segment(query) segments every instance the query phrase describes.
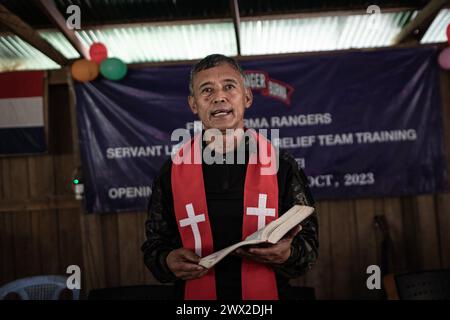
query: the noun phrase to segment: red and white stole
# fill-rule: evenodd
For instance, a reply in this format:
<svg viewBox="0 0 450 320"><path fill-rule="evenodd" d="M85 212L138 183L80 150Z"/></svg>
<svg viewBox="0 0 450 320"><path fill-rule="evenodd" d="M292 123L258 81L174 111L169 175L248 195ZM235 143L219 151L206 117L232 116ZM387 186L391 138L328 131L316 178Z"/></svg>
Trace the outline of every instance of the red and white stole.
<svg viewBox="0 0 450 320"><path fill-rule="evenodd" d="M202 257L206 256L214 252L213 239L208 214L201 162L201 134L199 134L181 148L174 159L171 171L171 180L175 213L178 227L184 248L192 250ZM267 147L267 151L263 155L268 155L271 161L275 161L275 149L264 137L253 131L251 133L258 143L258 155L251 152L245 178L242 240L251 234L278 217L278 184L276 170L273 170L274 163L268 163L268 159L261 161L261 149ZM278 296L275 274L269 266L244 259L242 265L242 300L277 300ZM217 300L214 267L206 275L200 278L186 281L184 299L189 300ZM267 170L271 166L272 175L261 174L262 170Z"/></svg>

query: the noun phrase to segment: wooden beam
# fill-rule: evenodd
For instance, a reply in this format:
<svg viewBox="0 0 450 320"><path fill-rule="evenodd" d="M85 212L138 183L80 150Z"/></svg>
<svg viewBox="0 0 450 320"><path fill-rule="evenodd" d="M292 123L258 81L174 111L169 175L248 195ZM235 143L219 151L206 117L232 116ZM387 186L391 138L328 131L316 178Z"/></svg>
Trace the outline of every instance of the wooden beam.
<svg viewBox="0 0 450 320"><path fill-rule="evenodd" d="M71 209L80 208L82 205L81 201L75 200L73 196L67 196L51 196L35 198L30 198L21 200L7 199L2 199L0 206L0 213L20 212L25 211L44 211L58 209Z"/></svg>
<svg viewBox="0 0 450 320"><path fill-rule="evenodd" d="M0 24L40 51L48 57L57 63L61 65L65 65L69 62L65 57L48 42L40 36L38 32L25 22L17 16L11 12L4 6L0 4Z"/></svg>
<svg viewBox="0 0 450 320"><path fill-rule="evenodd" d="M128 22L111 22L107 23L95 22L85 22L83 25L83 30L97 29L101 30L113 28L153 27L168 26L191 25L189 24L200 25L210 23L226 23L230 22L230 18L223 18L193 19L180 19L157 21L147 19L135 20ZM279 14L274 14L268 13L264 15L240 17L240 21L276 20L285 19L298 19L322 17L347 16L356 15L365 15L367 11L360 9L362 10L351 9L353 10L338 10L328 11L324 10L311 12L299 12ZM393 7L383 8L383 13L393 13L416 10L416 7L405 6L403 7ZM39 30L41 31L51 30L46 28Z"/></svg>
<svg viewBox="0 0 450 320"><path fill-rule="evenodd" d="M48 16L48 17L57 27L71 44L78 52L80 55L86 59L90 58L88 49L77 37L74 30L68 29L64 16L60 12L55 4L54 0L35 0L36 4L40 7L41 11Z"/></svg>
<svg viewBox="0 0 450 320"><path fill-rule="evenodd" d="M70 76L70 68L68 67L58 69L50 70L47 71L48 79L48 83L49 85L68 84L68 80Z"/></svg>
<svg viewBox="0 0 450 320"><path fill-rule="evenodd" d="M239 11L238 0L230 0L230 4L231 12L233 16L233 21L237 46L237 50L238 56L241 56L241 52L240 33L240 15Z"/></svg>
<svg viewBox="0 0 450 320"><path fill-rule="evenodd" d="M443 4L439 10L436 10L422 25L418 30L417 35L418 42L419 40L420 42L428 30L434 20L439 13L441 9L442 9L449 6L450 5L450 1L448 0Z"/></svg>
<svg viewBox="0 0 450 320"><path fill-rule="evenodd" d="M394 39L393 44L397 45L404 42L412 40L418 43L429 27L436 16L439 12L450 0L432 0L421 10L420 10L416 17L408 23Z"/></svg>

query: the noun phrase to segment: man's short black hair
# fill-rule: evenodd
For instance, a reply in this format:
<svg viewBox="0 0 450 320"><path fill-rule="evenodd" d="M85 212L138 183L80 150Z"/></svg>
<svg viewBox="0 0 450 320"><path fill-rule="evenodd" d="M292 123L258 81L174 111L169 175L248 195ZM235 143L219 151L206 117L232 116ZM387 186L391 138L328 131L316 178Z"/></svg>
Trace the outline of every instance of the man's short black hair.
<svg viewBox="0 0 450 320"><path fill-rule="evenodd" d="M212 54L207 56L193 66L190 72L189 89L191 97L194 95L193 83L193 79L196 74L201 71L205 70L224 64L228 64L240 73L245 80L245 74L243 70L240 66L235 59L226 56L221 54Z"/></svg>

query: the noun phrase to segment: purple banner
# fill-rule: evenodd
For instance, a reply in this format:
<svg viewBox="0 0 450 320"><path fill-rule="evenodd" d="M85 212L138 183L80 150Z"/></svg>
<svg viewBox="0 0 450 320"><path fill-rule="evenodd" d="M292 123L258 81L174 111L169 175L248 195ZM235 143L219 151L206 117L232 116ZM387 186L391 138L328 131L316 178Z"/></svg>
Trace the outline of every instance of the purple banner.
<svg viewBox="0 0 450 320"><path fill-rule="evenodd" d="M247 83L254 91L254 104L246 111L246 126L257 129L279 129L280 138L275 142L292 153L307 175L315 199L343 199L363 197L399 196L444 191L447 187L438 68L435 48L417 48L413 49L389 49L371 52L357 52L315 56L251 61L244 61L242 65L247 74ZM191 112L187 103L189 72L191 66L170 66L164 67L130 70L126 78L118 83L99 78L94 82L76 85L78 119L86 195L86 209L91 212L145 211L153 179L164 161L170 156L171 146L176 143L170 141L172 131L178 128L193 129L196 118Z"/></svg>

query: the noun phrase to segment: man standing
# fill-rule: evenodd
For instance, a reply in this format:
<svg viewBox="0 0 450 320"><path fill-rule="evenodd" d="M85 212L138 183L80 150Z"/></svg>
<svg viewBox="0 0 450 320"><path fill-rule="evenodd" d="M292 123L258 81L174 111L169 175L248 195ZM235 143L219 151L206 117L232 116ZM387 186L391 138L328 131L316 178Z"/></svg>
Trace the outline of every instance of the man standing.
<svg viewBox="0 0 450 320"><path fill-rule="evenodd" d="M211 129L223 133L223 140L198 137L188 143L192 154L196 153L204 160L202 150L225 161L211 162L203 161L199 164L185 164L167 160L155 180L149 206L149 215L146 225L147 240L142 247L145 263L160 282L174 282L179 299L269 299L288 298L288 279L304 274L314 264L318 254L318 228L316 214L311 216L276 244L241 248L225 258L210 271L198 265L200 258L240 241L279 216L296 204L313 206L313 200L307 185L307 179L293 157L282 151L277 162L277 170L269 174L261 174L266 166L257 160L251 141L255 142L258 150L268 145L268 154L274 155L273 148L268 141L256 133L244 136L244 111L251 106L253 99L251 90L245 86L245 76L239 65L231 58L218 54L207 56L191 69L189 107L201 119L206 135ZM225 159L238 159L243 149L243 161L230 163Z"/></svg>

